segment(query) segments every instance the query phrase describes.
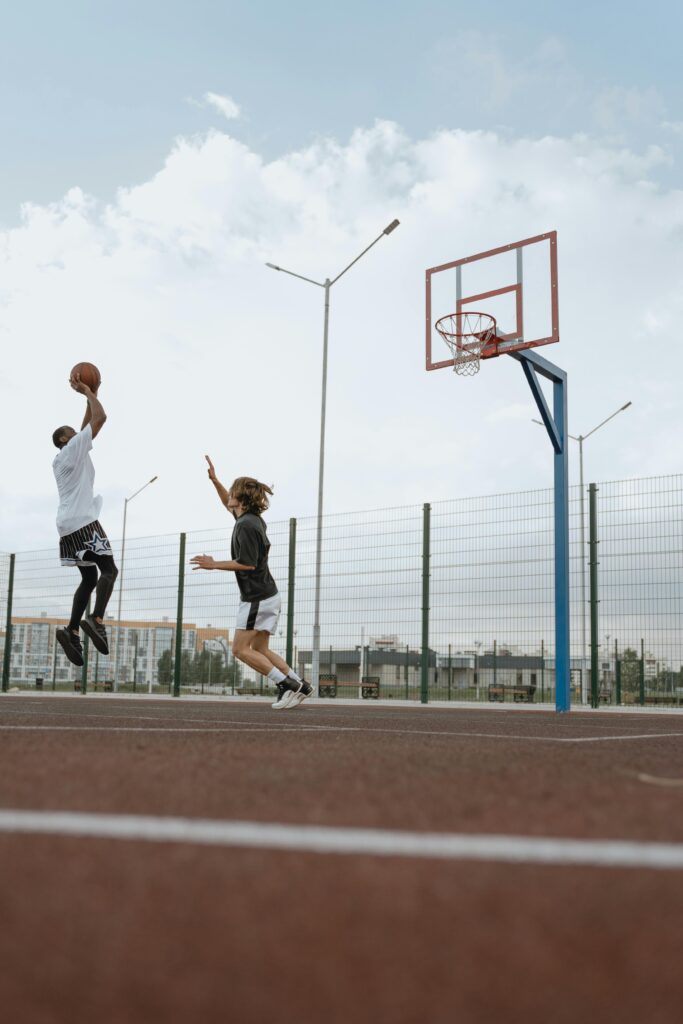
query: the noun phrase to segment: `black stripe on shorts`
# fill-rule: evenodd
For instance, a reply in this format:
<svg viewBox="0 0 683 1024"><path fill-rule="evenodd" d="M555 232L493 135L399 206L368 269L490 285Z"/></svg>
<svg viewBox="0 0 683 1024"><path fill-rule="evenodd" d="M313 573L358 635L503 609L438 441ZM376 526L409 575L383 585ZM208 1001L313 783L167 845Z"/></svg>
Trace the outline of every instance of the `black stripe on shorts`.
<svg viewBox="0 0 683 1024"><path fill-rule="evenodd" d="M246 629L249 630L254 630L260 604L259 599L251 602L249 613L248 615Z"/></svg>

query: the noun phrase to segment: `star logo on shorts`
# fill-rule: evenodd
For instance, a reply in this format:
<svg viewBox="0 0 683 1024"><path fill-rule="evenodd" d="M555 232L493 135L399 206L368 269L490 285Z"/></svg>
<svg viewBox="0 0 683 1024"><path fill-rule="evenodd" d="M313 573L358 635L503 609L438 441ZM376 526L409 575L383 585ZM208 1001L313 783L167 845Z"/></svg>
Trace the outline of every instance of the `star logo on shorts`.
<svg viewBox="0 0 683 1024"><path fill-rule="evenodd" d="M110 554L111 550L109 542L106 536L101 536L96 530L85 546L87 550L91 550L94 554L106 555Z"/></svg>

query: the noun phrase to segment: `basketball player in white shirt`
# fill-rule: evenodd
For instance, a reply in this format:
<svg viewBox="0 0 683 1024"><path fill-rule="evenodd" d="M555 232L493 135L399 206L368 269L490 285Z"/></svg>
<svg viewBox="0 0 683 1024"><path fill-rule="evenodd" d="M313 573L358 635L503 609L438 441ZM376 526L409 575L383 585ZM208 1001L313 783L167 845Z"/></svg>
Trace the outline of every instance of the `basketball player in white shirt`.
<svg viewBox="0 0 683 1024"><path fill-rule="evenodd" d="M69 426L63 426L54 431L52 439L59 451L52 464L59 494L57 526L60 537L60 557L62 565L78 567L82 580L74 596L71 618L66 628L58 629L55 634L68 659L75 665L83 666L83 655L79 629L83 629L100 653L109 655L107 635L103 619L118 573L108 538L98 519L103 498L94 495L95 470L90 457L93 439L98 435L107 418L98 397L77 376L70 380L71 387L86 398L87 406L80 433ZM92 614L84 616L91 594L96 591L95 605Z"/></svg>

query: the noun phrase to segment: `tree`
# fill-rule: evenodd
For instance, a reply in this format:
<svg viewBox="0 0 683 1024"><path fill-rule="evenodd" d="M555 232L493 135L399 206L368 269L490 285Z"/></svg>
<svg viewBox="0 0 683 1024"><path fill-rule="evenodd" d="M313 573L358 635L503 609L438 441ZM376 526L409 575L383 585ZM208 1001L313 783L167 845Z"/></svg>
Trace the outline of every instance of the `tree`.
<svg viewBox="0 0 683 1024"><path fill-rule="evenodd" d="M175 665L171 650L163 651L157 663L158 675L158 680L159 684L170 688L173 682ZM181 656L181 685L190 685L193 681L196 672L195 659L192 652L184 650Z"/></svg>
<svg viewBox="0 0 683 1024"><path fill-rule="evenodd" d="M628 647L626 647L620 656L621 666L621 679L622 695L630 694L634 696L639 692L640 682L640 657L636 650Z"/></svg>
<svg viewBox="0 0 683 1024"><path fill-rule="evenodd" d="M159 658L157 664L158 681L160 685L170 685L173 675L173 669L171 652L170 649L163 652Z"/></svg>

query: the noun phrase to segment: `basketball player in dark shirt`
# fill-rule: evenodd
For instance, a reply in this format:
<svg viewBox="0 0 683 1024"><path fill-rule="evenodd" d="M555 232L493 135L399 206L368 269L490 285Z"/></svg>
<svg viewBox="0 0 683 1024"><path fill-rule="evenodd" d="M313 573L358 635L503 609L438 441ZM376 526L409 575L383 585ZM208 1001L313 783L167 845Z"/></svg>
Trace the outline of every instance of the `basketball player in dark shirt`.
<svg viewBox="0 0 683 1024"><path fill-rule="evenodd" d="M228 490L219 482L210 458L205 456L209 467L208 474L223 504L236 520L232 536L230 561L216 561L211 556L199 555L191 559L194 569L234 571L240 593L240 602L232 646L234 656L271 681L277 690L277 699L271 706L277 710L295 707L313 692L309 682L301 679L285 661L269 649L270 636L276 631L281 605L280 594L267 566L270 546L262 514L269 506L268 496L273 492L268 486L251 477L238 477Z"/></svg>

